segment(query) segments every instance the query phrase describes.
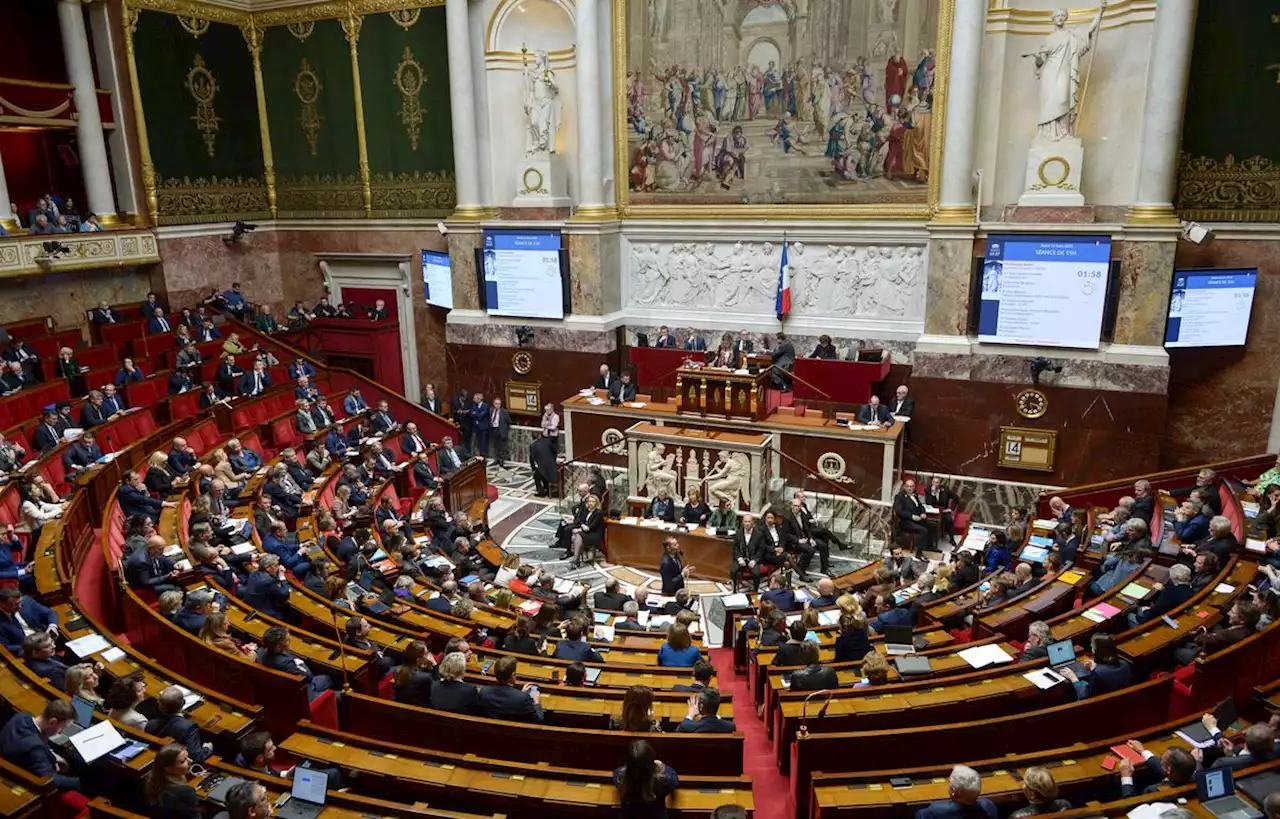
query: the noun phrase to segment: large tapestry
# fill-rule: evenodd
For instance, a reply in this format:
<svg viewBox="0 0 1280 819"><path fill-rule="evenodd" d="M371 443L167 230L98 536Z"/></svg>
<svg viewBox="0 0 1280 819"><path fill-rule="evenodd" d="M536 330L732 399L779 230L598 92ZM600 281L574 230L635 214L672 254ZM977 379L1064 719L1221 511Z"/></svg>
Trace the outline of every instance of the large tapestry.
<svg viewBox="0 0 1280 819"><path fill-rule="evenodd" d="M1228 221L1280 221L1280 4L1273 0L1232 0L1228 2L1199 3L1190 82L1188 90L1176 206L1183 218Z"/></svg>
<svg viewBox="0 0 1280 819"><path fill-rule="evenodd" d="M626 166L630 205L846 205L927 203L941 122L942 66L938 63L939 20L949 0L625 0L625 98Z"/></svg>

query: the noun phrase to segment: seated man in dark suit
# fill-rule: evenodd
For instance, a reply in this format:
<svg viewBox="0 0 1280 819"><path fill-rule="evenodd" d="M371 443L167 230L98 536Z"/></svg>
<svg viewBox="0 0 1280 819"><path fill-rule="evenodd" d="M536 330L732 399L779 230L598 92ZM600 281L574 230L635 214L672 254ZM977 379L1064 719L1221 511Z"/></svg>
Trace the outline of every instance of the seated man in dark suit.
<svg viewBox="0 0 1280 819"><path fill-rule="evenodd" d="M647 631L647 627L639 621L639 604L634 600L628 599L622 606L623 619L615 621L614 625L615 631Z"/></svg>
<svg viewBox="0 0 1280 819"><path fill-rule="evenodd" d="M915 819L997 819L998 813L996 806L990 799L981 796L982 780L977 771L966 766L958 765L953 768L949 778L949 799L936 801L916 812Z"/></svg>
<svg viewBox="0 0 1280 819"><path fill-rule="evenodd" d="M1222 650L1243 640L1255 632L1262 612L1249 602L1237 600L1229 610L1227 620L1209 629L1202 626L1190 641L1174 650L1174 659L1180 666L1192 663L1197 656L1210 654Z"/></svg>
<svg viewBox="0 0 1280 819"><path fill-rule="evenodd" d="M882 634L885 627L895 625L913 625L913 608L908 605L899 606L894 595L890 593L879 596L880 614L868 623L869 628Z"/></svg>
<svg viewBox="0 0 1280 819"><path fill-rule="evenodd" d="M750 573L754 591L758 591L764 562L767 556L765 550L763 529L757 526L754 515L747 513L742 516L741 525L735 532L732 543L733 573L734 592L737 591L740 573L744 570Z"/></svg>
<svg viewBox="0 0 1280 819"><path fill-rule="evenodd" d="M816 588L818 595L809 602L810 608L822 608L836 605L837 597L836 588L834 583L830 578L824 577L817 582Z"/></svg>
<svg viewBox="0 0 1280 819"><path fill-rule="evenodd" d="M412 456L427 449L429 445L427 441L421 435L415 422L410 422L405 425L404 433L401 437L400 442L401 450L406 457Z"/></svg>
<svg viewBox="0 0 1280 819"><path fill-rule="evenodd" d="M105 302L101 302L99 306L92 311L92 323L99 325L116 323L122 320L117 312Z"/></svg>
<svg viewBox="0 0 1280 819"><path fill-rule="evenodd" d="M58 412L53 409L47 409L42 414L42 422L34 431L31 439L34 446L41 454L46 453L55 448L63 437L58 430Z"/></svg>
<svg viewBox="0 0 1280 819"><path fill-rule="evenodd" d="M716 688L706 688L690 698L686 717L675 730L680 733L734 733L736 729L735 722L718 717L718 712L721 702L721 695Z"/></svg>
<svg viewBox="0 0 1280 819"><path fill-rule="evenodd" d="M610 392L610 397L625 404L636 401L637 389L636 385L632 380L631 373L624 370L619 381L615 382L613 387Z"/></svg>
<svg viewBox="0 0 1280 819"><path fill-rule="evenodd" d="M117 499L124 515L128 518L138 515L146 515L151 518L154 523L158 523L162 508L175 506L173 502L157 500L151 497L146 488L141 474L135 470L130 470L125 473L124 481L117 493Z"/></svg>
<svg viewBox="0 0 1280 819"><path fill-rule="evenodd" d="M889 411L891 415L896 416L911 417L914 412L914 398L908 396L908 389L905 385L901 385L896 389L894 399L889 402Z"/></svg>
<svg viewBox="0 0 1280 819"><path fill-rule="evenodd" d="M1194 593L1191 583L1191 569L1183 564L1175 564L1170 567L1166 584L1155 584L1159 591L1147 604L1127 613L1127 619L1131 628L1161 617L1189 600Z"/></svg>
<svg viewBox="0 0 1280 819"><path fill-rule="evenodd" d="M480 702L482 716L493 719L502 719L523 722L544 722L544 715L540 703L540 695L536 686L529 682L522 687L516 688L517 659L510 656L503 656L496 663L493 671L497 684L483 687L480 692Z"/></svg>
<svg viewBox="0 0 1280 819"><path fill-rule="evenodd" d="M130 586L135 589L150 589L157 595L170 590L178 590L175 580L180 574L170 559L163 554L168 544L164 537L154 534L147 539L146 549L139 551L125 561L124 570Z"/></svg>
<svg viewBox="0 0 1280 819"><path fill-rule="evenodd" d="M69 700L53 699L48 702L39 717L24 711L16 712L0 731L0 757L35 777L51 779L54 788L75 791L81 788L80 778L65 774L66 764L55 754L49 740L76 721L76 711Z"/></svg>
<svg viewBox="0 0 1280 819"><path fill-rule="evenodd" d="M287 602L290 595L290 586L285 577L285 569L277 556L269 554L255 557L246 564L248 576L238 595L249 606L277 619L284 619L287 615Z"/></svg>
<svg viewBox="0 0 1280 819"><path fill-rule="evenodd" d="M34 598L23 595L16 587L0 588L0 642L11 654L22 657L24 640L28 629L35 633L45 632L56 633L59 621L58 614Z"/></svg>
<svg viewBox="0 0 1280 819"><path fill-rule="evenodd" d="M400 425L392 416L389 410L389 405L387 401L383 400L378 403L377 409L370 416L370 423L376 434L389 434L400 428Z"/></svg>
<svg viewBox="0 0 1280 819"><path fill-rule="evenodd" d="M103 457L103 453L97 444L95 435L91 430L87 430L82 436L70 445L64 453L62 458L64 470L69 473L74 473L92 466Z"/></svg>
<svg viewBox="0 0 1280 819"><path fill-rule="evenodd" d="M156 700L159 716L147 722L145 729L148 734L169 738L185 747L193 762L202 762L212 755L213 745L203 740L199 726L183 713L185 701L183 691L176 686L169 686L162 690Z"/></svg>
<svg viewBox="0 0 1280 819"><path fill-rule="evenodd" d="M157 306L153 311L151 317L147 323L147 334L166 334L171 332L172 328L168 319L165 315L162 307Z"/></svg>
<svg viewBox="0 0 1280 819"><path fill-rule="evenodd" d="M1218 514L1210 519L1208 529L1209 540L1191 549L1184 546L1183 550L1184 560L1193 560L1196 554L1207 552L1214 554L1217 558L1220 566L1225 566L1230 557L1240 546L1239 542L1233 533L1231 520L1225 516Z"/></svg>
<svg viewBox="0 0 1280 819"><path fill-rule="evenodd" d="M195 384L189 371L182 369L176 369L169 377L167 381L167 394L171 396L181 394L189 391L195 388Z"/></svg>
<svg viewBox="0 0 1280 819"><path fill-rule="evenodd" d="M1020 660L1024 662L1032 660L1048 657L1048 645L1054 642L1050 627L1044 621L1035 621L1028 627L1028 635Z"/></svg>
<svg viewBox="0 0 1280 819"><path fill-rule="evenodd" d="M239 393L243 396L258 396L273 386L272 380L266 368L266 362L259 360L254 363L252 371L244 373L239 384Z"/></svg>
<svg viewBox="0 0 1280 819"><path fill-rule="evenodd" d="M604 590L596 593L593 598L593 608L597 610L614 611L622 611L622 607L631 598L627 595L620 592L620 583L616 578L610 577L605 582Z"/></svg>
<svg viewBox="0 0 1280 819"><path fill-rule="evenodd" d="M49 631L38 631L25 636L21 648L23 660L31 671L46 680L59 691L65 691L68 666L55 656L57 647Z"/></svg>
<svg viewBox="0 0 1280 819"><path fill-rule="evenodd" d="M461 469L466 456L454 447L452 437L446 436L441 439L440 449L436 453L439 472L440 476L446 476Z"/></svg>
<svg viewBox="0 0 1280 819"><path fill-rule="evenodd" d="M877 395L872 395L868 403L859 408L857 419L860 424L878 424L886 427L892 425L893 421L892 415L887 407L882 405Z"/></svg>
<svg viewBox="0 0 1280 819"><path fill-rule="evenodd" d="M673 691L698 693L709 688L715 674L714 665L704 660L700 660L693 668L693 674L694 682L689 685L679 684L671 687Z"/></svg>
<svg viewBox="0 0 1280 819"><path fill-rule="evenodd" d="M1144 748L1141 742L1130 739L1126 745L1143 756L1147 771L1156 781L1144 788L1142 793L1153 793L1163 789L1189 784L1194 780L1197 768L1197 762L1186 749L1178 746L1169 747L1162 756L1157 756ZM1137 795L1138 791L1134 782L1134 766L1132 761L1123 758L1118 767L1121 786L1121 798L1127 798Z"/></svg>
<svg viewBox="0 0 1280 819"><path fill-rule="evenodd" d="M564 639L559 641L552 656L556 659L596 663L602 663L604 659L590 645L584 638L583 627L581 620L572 617L566 626Z"/></svg>
<svg viewBox="0 0 1280 819"><path fill-rule="evenodd" d="M263 639L264 644L258 653L258 662L262 665L285 673L302 675L307 682L309 699L314 700L326 691L339 688L328 675L320 674L313 674L307 664L290 651L290 636L288 630L281 626L274 626L266 630Z"/></svg>
<svg viewBox="0 0 1280 819"><path fill-rule="evenodd" d="M188 632L198 636L205 623L207 616L211 611L214 598L213 593L206 589L197 589L187 594L182 608L175 614L173 622Z"/></svg>
<svg viewBox="0 0 1280 819"><path fill-rule="evenodd" d="M89 393L88 400L82 405L80 415L80 427L88 429L103 423L107 420L108 414L103 405L103 394L98 390L94 390Z"/></svg>
<svg viewBox="0 0 1280 819"><path fill-rule="evenodd" d="M438 485L437 477L430 463L429 453L423 450L415 458L411 472L415 486L431 491L435 490Z"/></svg>
<svg viewBox="0 0 1280 819"><path fill-rule="evenodd" d="M769 589L761 595L762 599L767 600L781 611L785 612L794 611L799 608L794 591L786 586L782 572L775 572L769 576Z"/></svg>
<svg viewBox="0 0 1280 819"><path fill-rule="evenodd" d="M175 475L187 475L195 466L198 459L194 450L183 437L173 439L167 458L169 469Z"/></svg>

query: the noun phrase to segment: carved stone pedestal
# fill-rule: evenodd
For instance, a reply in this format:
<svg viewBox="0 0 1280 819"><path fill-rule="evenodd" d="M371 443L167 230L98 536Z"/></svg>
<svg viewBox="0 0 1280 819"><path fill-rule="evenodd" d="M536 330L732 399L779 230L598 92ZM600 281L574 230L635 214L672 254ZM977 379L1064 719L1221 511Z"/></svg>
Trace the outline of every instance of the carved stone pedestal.
<svg viewBox="0 0 1280 819"><path fill-rule="evenodd" d="M1018 206L1084 206L1084 198L1081 192L1081 180L1083 161L1083 146L1079 137L1067 137L1057 141L1037 138L1028 151L1026 174L1026 190L1018 201Z"/></svg>
<svg viewBox="0 0 1280 819"><path fill-rule="evenodd" d="M518 208L533 207L544 208L553 207L567 207L573 202L568 195L565 169L563 160L558 154L543 154L525 158L520 164L516 188L517 194L513 201L513 206Z"/></svg>

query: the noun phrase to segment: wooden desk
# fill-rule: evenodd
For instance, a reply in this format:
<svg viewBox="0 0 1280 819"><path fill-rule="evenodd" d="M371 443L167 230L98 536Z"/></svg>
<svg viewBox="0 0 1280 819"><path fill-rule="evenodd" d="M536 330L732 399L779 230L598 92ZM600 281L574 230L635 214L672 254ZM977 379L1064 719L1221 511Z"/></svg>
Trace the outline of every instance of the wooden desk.
<svg viewBox="0 0 1280 819"><path fill-rule="evenodd" d="M751 374L747 372L709 367L682 367L676 372L677 411L683 414L712 415L748 421L762 420L767 412L764 390L768 376L764 373Z"/></svg>
<svg viewBox="0 0 1280 819"><path fill-rule="evenodd" d="M730 540L708 535L703 527L686 532L673 531L661 528L627 523L611 519L606 522L606 547L611 561L657 572L663 555L663 540L674 535L679 540L684 556L684 565L695 567L694 577L726 582L731 578L732 546Z"/></svg>

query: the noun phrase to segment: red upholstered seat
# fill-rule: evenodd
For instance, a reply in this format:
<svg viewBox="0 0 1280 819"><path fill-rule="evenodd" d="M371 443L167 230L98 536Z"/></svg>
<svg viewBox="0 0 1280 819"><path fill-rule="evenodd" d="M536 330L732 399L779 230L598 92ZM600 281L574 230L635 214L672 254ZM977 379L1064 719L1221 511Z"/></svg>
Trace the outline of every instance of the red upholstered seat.
<svg viewBox="0 0 1280 819"><path fill-rule="evenodd" d="M377 683L377 695L382 698L387 699L394 699L394 674L388 673Z"/></svg>
<svg viewBox="0 0 1280 819"><path fill-rule="evenodd" d="M337 699L335 691L329 690L324 692L310 703L310 718L313 723L320 726L337 730L339 726L338 722Z"/></svg>

